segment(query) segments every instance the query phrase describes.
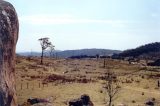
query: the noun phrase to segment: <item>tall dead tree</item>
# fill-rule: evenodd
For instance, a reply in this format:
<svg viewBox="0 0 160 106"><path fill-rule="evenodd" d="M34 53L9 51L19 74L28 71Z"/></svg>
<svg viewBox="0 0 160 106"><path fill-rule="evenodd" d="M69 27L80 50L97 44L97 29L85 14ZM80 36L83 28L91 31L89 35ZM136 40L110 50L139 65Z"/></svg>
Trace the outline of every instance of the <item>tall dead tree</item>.
<svg viewBox="0 0 160 106"><path fill-rule="evenodd" d="M108 72L105 79L106 80L106 84L104 88L106 89L107 94L109 98L108 103L109 101L108 106L111 106L113 101L113 99L120 89L120 87L117 83L117 78L116 74L112 73L114 72L109 71Z"/></svg>
<svg viewBox="0 0 160 106"><path fill-rule="evenodd" d="M18 39L18 35L19 27L17 15L15 10L13 6L9 3L5 1L1 0L0 1L0 106L17 106L16 92L15 87L15 52L16 44Z"/></svg>
<svg viewBox="0 0 160 106"><path fill-rule="evenodd" d="M50 43L52 42L50 42L48 37L43 38L37 39L41 42L40 43L42 51L41 56L41 64L43 64L44 51L53 44Z"/></svg>
<svg viewBox="0 0 160 106"><path fill-rule="evenodd" d="M54 52L55 48L54 50L55 47L52 43L49 47L49 51L51 59L53 56L54 58Z"/></svg>

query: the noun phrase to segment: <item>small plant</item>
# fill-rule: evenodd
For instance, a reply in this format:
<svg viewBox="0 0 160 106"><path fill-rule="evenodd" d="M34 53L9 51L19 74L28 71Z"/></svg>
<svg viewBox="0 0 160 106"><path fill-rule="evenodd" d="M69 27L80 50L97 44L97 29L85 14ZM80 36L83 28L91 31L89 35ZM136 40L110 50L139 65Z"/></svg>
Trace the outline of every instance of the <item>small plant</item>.
<svg viewBox="0 0 160 106"><path fill-rule="evenodd" d="M150 100L154 101L157 99L153 98Z"/></svg>
<svg viewBox="0 0 160 106"><path fill-rule="evenodd" d="M31 61L31 56L28 56L26 60Z"/></svg>
<svg viewBox="0 0 160 106"><path fill-rule="evenodd" d="M132 81L127 79L126 78L126 83L132 83Z"/></svg>
<svg viewBox="0 0 160 106"><path fill-rule="evenodd" d="M132 79L131 77L131 81L134 81L133 77Z"/></svg>
<svg viewBox="0 0 160 106"><path fill-rule="evenodd" d="M140 80L137 80L134 82L139 83L140 83Z"/></svg>
<svg viewBox="0 0 160 106"><path fill-rule="evenodd" d="M153 88L157 90L160 88L158 87Z"/></svg>
<svg viewBox="0 0 160 106"><path fill-rule="evenodd" d="M103 90L100 90L100 93L103 93Z"/></svg>
<svg viewBox="0 0 160 106"><path fill-rule="evenodd" d="M141 77L143 80L145 78L143 74Z"/></svg>
<svg viewBox="0 0 160 106"><path fill-rule="evenodd" d="M134 100L132 100L132 103L136 103L136 101Z"/></svg>

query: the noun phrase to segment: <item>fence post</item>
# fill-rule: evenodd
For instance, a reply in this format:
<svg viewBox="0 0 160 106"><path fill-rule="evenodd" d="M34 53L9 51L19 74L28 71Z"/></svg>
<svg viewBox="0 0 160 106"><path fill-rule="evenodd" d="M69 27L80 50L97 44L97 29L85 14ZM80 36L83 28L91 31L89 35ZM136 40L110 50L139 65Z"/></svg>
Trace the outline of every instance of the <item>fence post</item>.
<svg viewBox="0 0 160 106"><path fill-rule="evenodd" d="M44 87L44 83L42 83L43 85L43 89Z"/></svg>

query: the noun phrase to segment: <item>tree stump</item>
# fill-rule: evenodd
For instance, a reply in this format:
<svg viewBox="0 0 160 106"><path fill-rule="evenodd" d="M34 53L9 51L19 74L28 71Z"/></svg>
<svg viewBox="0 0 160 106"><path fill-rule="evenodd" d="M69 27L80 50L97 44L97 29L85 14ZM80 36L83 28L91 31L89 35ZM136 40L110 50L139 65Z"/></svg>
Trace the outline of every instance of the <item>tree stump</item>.
<svg viewBox="0 0 160 106"><path fill-rule="evenodd" d="M1 0L0 1L0 106L17 106L16 92L15 87L15 78L14 80L15 74L15 52L16 44L18 39L18 35L19 27L17 15L15 10L13 6L9 3L5 1Z"/></svg>

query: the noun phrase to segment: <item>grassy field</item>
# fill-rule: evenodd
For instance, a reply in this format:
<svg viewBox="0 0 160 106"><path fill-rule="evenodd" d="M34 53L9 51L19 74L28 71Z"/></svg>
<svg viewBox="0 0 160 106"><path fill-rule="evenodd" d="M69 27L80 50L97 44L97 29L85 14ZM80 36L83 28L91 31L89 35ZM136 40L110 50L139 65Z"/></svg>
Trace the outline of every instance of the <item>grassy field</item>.
<svg viewBox="0 0 160 106"><path fill-rule="evenodd" d="M22 104L27 101L27 99L31 97L46 98L50 99L51 103L55 106L67 106L68 102L73 99L79 97L83 94L88 94L95 106L105 106L108 102L108 98L105 88L104 90L105 81L102 79L107 72L110 71L115 73L117 77L117 82L120 87L119 91L114 98L113 102L114 106L120 106L120 104L126 104L126 106L145 106L145 102L149 99L154 99L156 103L156 106L160 106L160 103L157 101L160 101L160 94L159 89L157 85L157 82L160 76L160 67L152 67L146 66L140 62L131 64L127 61L107 59L106 60L104 68L104 59L56 59L44 58L44 65L40 65L40 58L36 57L32 58L22 57L17 57L16 64L16 87L18 98L18 104Z"/></svg>

